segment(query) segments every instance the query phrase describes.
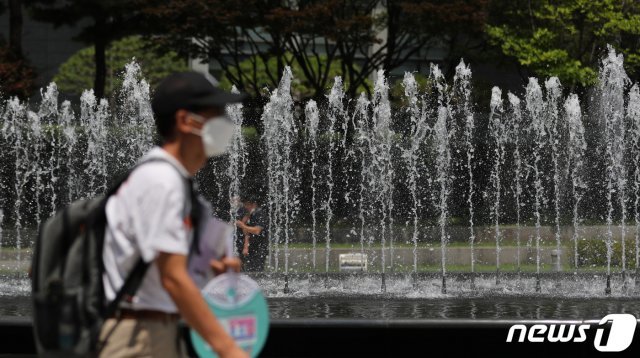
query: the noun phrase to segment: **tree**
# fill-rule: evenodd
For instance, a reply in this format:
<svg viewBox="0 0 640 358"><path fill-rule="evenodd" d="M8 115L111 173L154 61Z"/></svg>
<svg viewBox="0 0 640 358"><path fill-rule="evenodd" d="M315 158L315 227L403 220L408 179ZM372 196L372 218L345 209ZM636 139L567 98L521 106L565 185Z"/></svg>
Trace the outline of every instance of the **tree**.
<svg viewBox="0 0 640 358"><path fill-rule="evenodd" d="M106 63L105 96L111 95L115 89L119 88L122 80L119 74L123 72L126 64L134 60L141 66L143 76L153 88L163 78L174 71L186 71L188 67L186 61L178 57L177 53L170 51L158 56L153 46L147 43L139 36L130 36L114 42L106 49ZM57 85L60 91L69 94L79 95L86 89L91 88L95 76L94 55L94 47L88 47L77 52L61 65L53 80Z"/></svg>
<svg viewBox="0 0 640 358"><path fill-rule="evenodd" d="M629 74L638 77L640 68L640 4L636 1L604 0L529 0L525 6L520 2L501 0L492 2L491 12L487 33L493 44L499 48L502 53L516 60L521 67L538 76L546 77L557 76L564 83L571 87L591 85L596 81L598 63L601 53L608 43L625 55L625 65Z"/></svg>
<svg viewBox="0 0 640 358"><path fill-rule="evenodd" d="M258 77L263 75L268 78L270 87L276 87L284 67L296 60L305 79L314 91L313 97L321 97L334 78L328 74L339 63L341 75L349 86L345 92L353 96L361 86L370 91L367 81L380 67L389 71L401 65L409 58L443 41L458 41L461 27L466 29L470 35L477 31L486 17L486 0L457 0L452 2L443 0L359 0L300 0L295 2L268 0L249 0L241 2L229 0L214 0L206 2L194 0L179 0L168 3L160 0L144 1L143 11L153 23L159 25L153 33L158 41L187 55L218 62L229 80L243 90L257 93L261 92ZM274 60L275 66L258 73L259 64ZM252 66L242 68L240 64L248 59Z"/></svg>
<svg viewBox="0 0 640 358"><path fill-rule="evenodd" d="M35 71L28 61L24 58L22 51L22 0L9 0L8 4L9 16L9 36L8 43L2 38L0 38L0 92L5 95L26 98L33 92L34 87ZM4 3L0 3L0 14L4 12L7 8Z"/></svg>
<svg viewBox="0 0 640 358"><path fill-rule="evenodd" d="M237 86L246 92L261 93L258 76L267 76L270 86L277 86L281 73L285 66L290 64L284 57L285 50L283 38L288 35L272 12L280 7L281 0L248 0L243 2L231 0L214 0L206 2L195 0L181 0L168 2L160 0L138 0L149 23L157 25L151 30L152 38L163 47L176 49L179 53L191 57L217 61L222 66L224 74ZM271 60L275 62L276 67L267 66L258 72L258 62L267 63ZM251 68L241 68L241 63L248 59L253 61Z"/></svg>
<svg viewBox="0 0 640 358"><path fill-rule="evenodd" d="M446 77L453 77L454 71L463 56L468 64L476 58L485 56L486 42L483 33L488 18L489 0L431 0L425 1L419 0L388 1L389 5L389 28L398 28L397 33L402 35L389 36L397 39L390 52L402 51L405 47L405 43L415 37L422 38L425 44L421 49L423 53L431 49L439 47L443 48L446 52L441 64ZM418 14L413 16L408 16L404 14ZM386 66L393 67L393 63ZM400 58L396 62L400 64Z"/></svg>
<svg viewBox="0 0 640 358"><path fill-rule="evenodd" d="M30 96L35 87L34 82L36 76L33 67L29 64L27 60L20 56L17 56L10 47L2 41L0 41L0 94L10 96L17 96L24 99Z"/></svg>
<svg viewBox="0 0 640 358"><path fill-rule="evenodd" d="M306 78L301 67L291 53L285 53L284 58L286 62L291 64L292 73L295 80L292 84L292 94L294 99L299 100L311 97L315 94L315 90L312 84ZM265 63L260 58L256 59L247 59L240 63L240 72L247 72L251 71L255 63L257 76L256 83L257 87L263 89L271 84L270 78L265 74L275 72L277 65L276 58L271 58ZM229 70L231 76L223 75L220 81L220 86L229 91L234 83L229 78L238 78L240 74L239 75L234 68ZM334 61L332 66L328 67L328 76L333 79L341 74L341 63L338 61ZM315 69L326 67L326 56L320 56L318 61L309 65ZM250 88L248 94L255 96L259 96L264 93L253 92ZM364 85L357 89L365 92ZM372 85L368 80L366 86ZM349 87L348 82L345 86Z"/></svg>
<svg viewBox="0 0 640 358"><path fill-rule="evenodd" d="M18 56L22 56L22 27L23 23L22 8L22 0L9 0L10 23L9 36L9 46L14 53Z"/></svg>
<svg viewBox="0 0 640 358"><path fill-rule="evenodd" d="M139 24L135 17L138 15L136 2L125 0L24 0L29 7L34 18L46 22L52 23L56 27L65 25L72 26L81 23L86 23L84 19L88 19L92 22L82 29L75 40L94 45L95 63L94 93L99 97L104 97L106 75L106 63L105 52L108 45L113 41L133 33Z"/></svg>

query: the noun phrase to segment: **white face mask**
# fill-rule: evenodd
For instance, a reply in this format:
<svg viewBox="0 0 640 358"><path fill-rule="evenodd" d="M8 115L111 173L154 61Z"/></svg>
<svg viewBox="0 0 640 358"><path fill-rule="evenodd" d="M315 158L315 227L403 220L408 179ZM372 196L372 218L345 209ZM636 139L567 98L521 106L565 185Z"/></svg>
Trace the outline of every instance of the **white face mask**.
<svg viewBox="0 0 640 358"><path fill-rule="evenodd" d="M196 118L197 118L197 121L204 124L201 130L192 129L192 133L201 136L205 152L209 158L225 154L230 143L234 133L235 126L225 115L221 116L213 117L208 120L198 114L192 113L190 114Z"/></svg>

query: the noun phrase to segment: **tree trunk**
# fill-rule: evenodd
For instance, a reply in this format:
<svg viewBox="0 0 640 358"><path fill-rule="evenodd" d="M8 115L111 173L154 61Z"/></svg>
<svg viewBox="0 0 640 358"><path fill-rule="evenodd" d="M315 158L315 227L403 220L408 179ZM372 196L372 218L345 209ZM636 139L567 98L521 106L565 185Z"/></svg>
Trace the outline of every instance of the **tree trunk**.
<svg viewBox="0 0 640 358"><path fill-rule="evenodd" d="M97 98L103 98L105 93L106 71L106 48L107 42L106 25L106 21L104 17L96 18L94 45L95 53L95 68L94 93Z"/></svg>
<svg viewBox="0 0 640 358"><path fill-rule="evenodd" d="M23 25L22 6L22 0L9 0L9 28L9 45L14 54L18 56L22 56L22 29Z"/></svg>
<svg viewBox="0 0 640 358"><path fill-rule="evenodd" d="M392 1L387 1L387 37L385 42L387 46L387 49L384 56L384 66L385 72L391 71L392 67L393 57L396 52L397 29L399 21L402 21L399 16L400 12L399 6L396 2Z"/></svg>

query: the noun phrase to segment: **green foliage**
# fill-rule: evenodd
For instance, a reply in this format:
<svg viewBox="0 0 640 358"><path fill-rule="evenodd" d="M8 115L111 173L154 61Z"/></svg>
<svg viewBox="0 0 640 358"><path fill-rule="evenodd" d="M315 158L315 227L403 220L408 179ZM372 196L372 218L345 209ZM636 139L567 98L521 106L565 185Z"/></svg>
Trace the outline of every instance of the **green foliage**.
<svg viewBox="0 0 640 358"><path fill-rule="evenodd" d="M589 266L607 266L607 255L606 242L602 239L584 239L578 241L578 263L580 267ZM627 238L625 241L625 253L627 265L627 268L635 268L635 244L633 239ZM614 240L612 247L611 264L612 266L621 267L622 257L622 249L621 240Z"/></svg>
<svg viewBox="0 0 640 358"><path fill-rule="evenodd" d="M596 80L600 56L609 43L625 55L625 65L632 76L640 71L640 52L637 46L640 35L640 5L636 2L625 2L617 0L533 0L523 7L521 2L502 0L493 2L493 18L485 30L492 44L500 48L502 53L516 59L519 64L541 77L557 76L564 84L585 86L593 84Z"/></svg>
<svg viewBox="0 0 640 358"><path fill-rule="evenodd" d="M487 30L488 35L497 43L501 43L501 50L505 55L515 57L521 65L530 69L538 75L544 77L557 76L564 83L578 83L582 85L594 84L597 75L595 69L584 65L581 61L572 59L568 51L563 49L553 48L553 41L556 36L547 29L537 29L531 38L518 37L507 27L489 27Z"/></svg>
<svg viewBox="0 0 640 358"><path fill-rule="evenodd" d="M273 81L268 74L275 73L278 65L276 56L270 58L265 62L260 56L254 56L241 62L239 67L240 71L235 67L229 67L226 72L222 77L220 81L220 87L229 90L232 86L232 82L230 78L251 77L255 76L255 82L253 78L247 78L249 83L254 83L257 88L265 91L274 90L270 86ZM285 62L289 64L293 75L293 79L291 88L293 97L298 100L311 97L315 94L313 86L307 78L302 69L291 53L285 53L283 57ZM326 68L327 57L323 55L316 57L310 57L310 66L315 73ZM328 70L328 78L332 79L338 76L343 76L341 61L335 60L332 61ZM253 96L263 95L267 93L257 93L254 88L246 88L243 90ZM349 82L343 77L343 84L345 88L349 88ZM358 86L358 92L365 91L365 86ZM368 86L372 86L371 81L364 81ZM328 88L333 85L333 81L327 84Z"/></svg>
<svg viewBox="0 0 640 358"><path fill-rule="evenodd" d="M127 64L133 59L140 64L144 78L154 87L162 78L175 71L183 71L188 69L186 61L180 59L176 53L171 51L158 55L157 51L138 36L131 36L112 43L106 51L107 73L105 95L108 96L113 93L113 90L119 88L122 82L121 74ZM93 88L95 75L94 54L94 47L88 47L77 52L61 65L53 80L57 84L60 91L64 93L79 95L86 89Z"/></svg>
<svg viewBox="0 0 640 358"><path fill-rule="evenodd" d="M243 126L242 129L242 133L246 140L252 140L254 141L259 139L259 135L257 129L253 126Z"/></svg>

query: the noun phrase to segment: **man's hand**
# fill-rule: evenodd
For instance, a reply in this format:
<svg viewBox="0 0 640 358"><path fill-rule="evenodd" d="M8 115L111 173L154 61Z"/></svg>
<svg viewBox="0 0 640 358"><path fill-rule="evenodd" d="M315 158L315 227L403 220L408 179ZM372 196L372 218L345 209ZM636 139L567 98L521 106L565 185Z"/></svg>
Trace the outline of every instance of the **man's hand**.
<svg viewBox="0 0 640 358"><path fill-rule="evenodd" d="M230 269L236 272L239 272L241 267L241 262L239 258L235 257L224 257L220 260L213 259L210 261L210 265L216 275L218 275L228 271Z"/></svg>
<svg viewBox="0 0 640 358"><path fill-rule="evenodd" d="M243 350L236 346L232 350L224 353L219 356L222 358L249 358L249 354Z"/></svg>
<svg viewBox="0 0 640 358"><path fill-rule="evenodd" d="M245 229L247 227L245 223L244 222L240 220L236 220L236 226L241 229Z"/></svg>

